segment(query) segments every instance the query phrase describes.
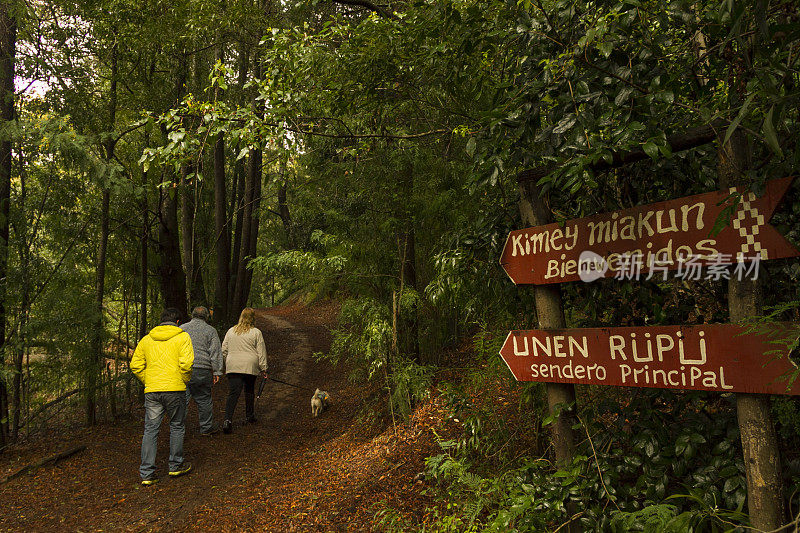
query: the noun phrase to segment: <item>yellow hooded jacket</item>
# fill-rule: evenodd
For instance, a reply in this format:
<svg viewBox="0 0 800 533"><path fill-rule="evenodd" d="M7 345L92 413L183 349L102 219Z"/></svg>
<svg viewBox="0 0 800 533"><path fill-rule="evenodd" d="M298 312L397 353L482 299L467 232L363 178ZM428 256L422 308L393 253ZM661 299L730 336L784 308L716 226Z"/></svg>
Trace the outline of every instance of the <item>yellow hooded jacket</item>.
<svg viewBox="0 0 800 533"><path fill-rule="evenodd" d="M153 392L186 391L186 383L190 380L194 355L190 335L177 326L166 324L155 327L138 344L130 362L130 369L145 386L145 393Z"/></svg>

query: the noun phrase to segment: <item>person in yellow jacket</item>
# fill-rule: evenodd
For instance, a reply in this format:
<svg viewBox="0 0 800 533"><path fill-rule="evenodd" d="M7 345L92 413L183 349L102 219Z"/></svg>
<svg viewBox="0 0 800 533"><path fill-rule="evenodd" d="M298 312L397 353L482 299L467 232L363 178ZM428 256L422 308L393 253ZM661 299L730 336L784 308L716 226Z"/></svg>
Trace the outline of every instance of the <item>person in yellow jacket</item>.
<svg viewBox="0 0 800 533"><path fill-rule="evenodd" d="M131 359L130 368L133 373L145 386L145 421L141 452L140 474L143 485L151 485L158 481L155 464L157 447L157 440L162 418L166 411L170 419L170 440L169 475L174 477L183 475L191 471L191 464L183 460L183 443L185 432L186 404L186 385L190 379L194 357L191 339L188 334L178 327L181 312L174 308L166 308L161 315L161 323L139 342Z"/></svg>

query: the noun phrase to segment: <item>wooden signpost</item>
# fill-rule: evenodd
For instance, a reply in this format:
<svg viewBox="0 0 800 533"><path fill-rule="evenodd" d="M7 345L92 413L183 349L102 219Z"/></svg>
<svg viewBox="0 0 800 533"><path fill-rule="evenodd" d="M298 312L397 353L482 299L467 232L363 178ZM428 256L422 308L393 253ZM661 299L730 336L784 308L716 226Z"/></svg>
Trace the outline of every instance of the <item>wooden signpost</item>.
<svg viewBox="0 0 800 533"><path fill-rule="evenodd" d="M678 269L686 266L687 260L699 265L725 265L747 261L775 259L799 256L800 252L767 223L794 178L789 177L768 181L764 195L757 197L751 192L740 193L734 188L666 201L583 218L512 231L507 238L500 260L501 265L515 284L550 284L581 280L588 281L602 277L619 277L621 270L628 270L628 276ZM725 226L716 236L711 234L716 221L726 208L731 211L731 224Z"/></svg>
<svg viewBox="0 0 800 533"><path fill-rule="evenodd" d="M800 379L787 386L792 373L798 368L788 357L788 344L800 335L800 327L775 323L757 335L735 325L670 326L511 331L499 353L517 380L564 383L717 391L800 395Z"/></svg>
<svg viewBox="0 0 800 533"><path fill-rule="evenodd" d="M723 272L726 265L800 256L800 252L767 223L794 179L790 177L768 181L761 197L737 187L553 224L532 180L520 180L522 219L533 227L510 232L499 262L514 283L535 285L539 330L511 331L499 353L517 380L547 382L550 414L556 413L559 405L568 409L557 416L552 430L557 464L568 464L573 452L569 410L574 400L574 384L588 384L736 392L748 484L749 508L754 525L772 529L782 522L778 452L769 414L768 394L800 395L797 366L789 357L789 348L800 333L800 327L783 324L769 325L773 330L756 334L736 325L664 326L629 328L565 329L558 284L576 280L591 281L605 277L638 280L640 275L686 269L690 264ZM759 313L738 295L757 283L756 278L722 278L730 280L729 286L732 320ZM567 508L573 517L564 525L573 532L574 504L568 500ZM718 232L714 230L719 221L727 222Z"/></svg>

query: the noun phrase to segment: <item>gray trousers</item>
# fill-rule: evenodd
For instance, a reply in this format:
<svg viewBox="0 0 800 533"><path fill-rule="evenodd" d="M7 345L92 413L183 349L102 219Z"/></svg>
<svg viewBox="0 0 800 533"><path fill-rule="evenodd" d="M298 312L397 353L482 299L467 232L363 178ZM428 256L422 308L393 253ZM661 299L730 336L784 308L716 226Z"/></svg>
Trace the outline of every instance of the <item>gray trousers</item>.
<svg viewBox="0 0 800 533"><path fill-rule="evenodd" d="M194 368L192 372L191 378L187 385L186 398L188 404L190 397L194 399L197 405L199 418L199 428L201 433L206 433L212 430L213 425L212 400L212 395L213 373L212 369L200 368Z"/></svg>
<svg viewBox="0 0 800 533"><path fill-rule="evenodd" d="M169 471L181 470L184 462L183 451L183 443L185 432L186 398L184 391L171 391L169 392L151 392L145 394L145 412L144 433L142 441L140 475L143 480L155 477L156 465L157 441L162 419L165 413L170 417L170 440Z"/></svg>

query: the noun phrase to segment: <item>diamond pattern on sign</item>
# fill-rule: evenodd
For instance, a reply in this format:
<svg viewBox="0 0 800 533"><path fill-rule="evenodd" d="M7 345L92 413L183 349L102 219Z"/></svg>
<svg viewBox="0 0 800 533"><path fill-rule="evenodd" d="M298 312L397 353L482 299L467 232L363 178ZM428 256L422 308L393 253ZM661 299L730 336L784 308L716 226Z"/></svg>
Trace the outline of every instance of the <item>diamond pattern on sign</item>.
<svg viewBox="0 0 800 533"><path fill-rule="evenodd" d="M768 259L768 253L756 239L760 232L760 228L765 225L765 220L763 215L752 204L756 199L755 193L749 192L741 197L738 210L735 217L732 221L732 227L739 232L739 235L745 239L740 251L737 255L737 262L743 262L750 252L752 246L753 254L758 254L762 260ZM736 192L736 188L729 188L730 193Z"/></svg>

